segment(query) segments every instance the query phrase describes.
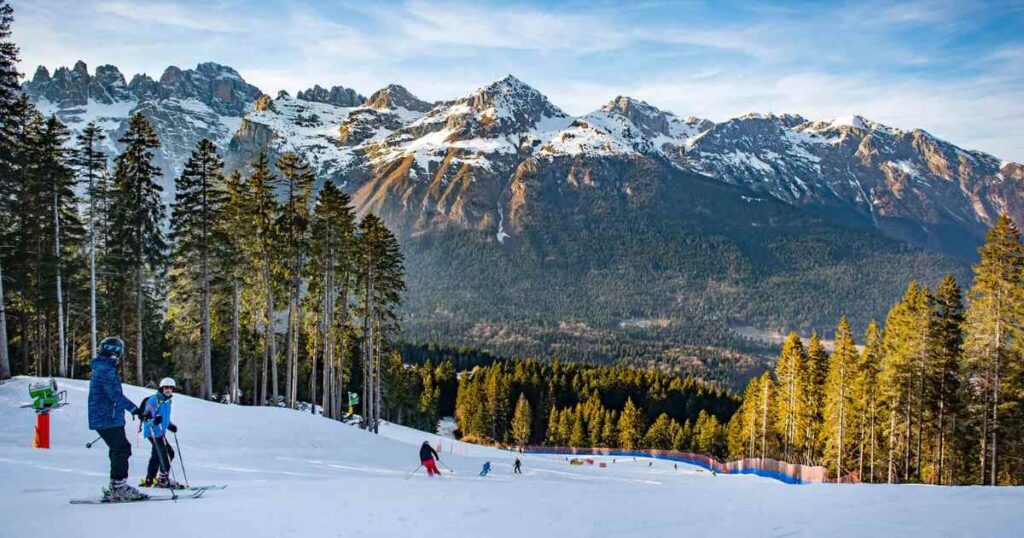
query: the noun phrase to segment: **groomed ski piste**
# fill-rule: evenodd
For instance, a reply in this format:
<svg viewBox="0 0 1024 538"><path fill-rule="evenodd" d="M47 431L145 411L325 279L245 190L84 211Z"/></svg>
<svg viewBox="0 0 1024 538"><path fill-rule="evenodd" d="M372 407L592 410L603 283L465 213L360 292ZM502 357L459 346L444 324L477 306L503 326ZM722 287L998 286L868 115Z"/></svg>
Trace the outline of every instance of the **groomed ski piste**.
<svg viewBox="0 0 1024 538"><path fill-rule="evenodd" d="M942 487L915 485L791 485L751 475L713 475L697 467L661 460L596 458L608 465L570 465L563 456L523 455L523 475L512 474L513 453L464 443L399 426L384 424L380 436L311 414L280 408L228 406L175 394L173 411L185 469L192 485L225 484L229 487L186 502L149 502L109 505L70 505L71 499L98 495L108 478L107 451L101 440L89 450L84 445L95 438L86 418L87 381L57 379L60 389L67 389L70 405L51 412L51 450L32 449L34 412L19 407L29 401L27 385L36 378L19 377L0 385L0 537L56 536L73 537L215 536L219 538L361 536L495 537L660 536L1017 536L1024 534L1024 488ZM441 447L444 476L428 478L422 469L408 479L418 464L418 447L425 439ZM136 449L136 422L126 425L133 448L130 481L139 482L150 453L144 438ZM137 402L152 391L125 385L126 396ZM484 461L493 463L490 476L477 476Z"/></svg>

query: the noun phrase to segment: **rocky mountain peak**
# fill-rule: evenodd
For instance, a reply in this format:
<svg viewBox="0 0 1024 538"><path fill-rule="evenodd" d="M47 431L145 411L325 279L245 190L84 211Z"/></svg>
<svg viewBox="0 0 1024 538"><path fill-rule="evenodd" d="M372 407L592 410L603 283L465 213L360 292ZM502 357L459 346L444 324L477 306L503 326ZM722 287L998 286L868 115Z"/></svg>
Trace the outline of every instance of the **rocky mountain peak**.
<svg viewBox="0 0 1024 538"><path fill-rule="evenodd" d="M37 68L31 82L34 84L40 84L45 83L50 81L50 74L48 70L45 66L40 65Z"/></svg>
<svg viewBox="0 0 1024 538"><path fill-rule="evenodd" d="M401 85L391 84L373 93L368 100L364 103L367 107L379 110L393 110L399 108L419 112L426 112L433 108L431 104L418 98Z"/></svg>
<svg viewBox="0 0 1024 538"><path fill-rule="evenodd" d="M559 118L568 118L567 114L553 104L540 92L512 75L508 76L481 88L466 98L459 100L456 104L465 106L476 115L483 129L479 132L487 137L497 133L512 134L527 132L534 128L544 119Z"/></svg>
<svg viewBox="0 0 1024 538"><path fill-rule="evenodd" d="M618 96L600 108L601 110L612 114L619 115L627 119L643 131L646 136L670 135L670 119L675 119L673 115L665 112L643 101L624 96Z"/></svg>
<svg viewBox="0 0 1024 538"><path fill-rule="evenodd" d="M324 103L344 107L353 107L361 105L366 101L365 97L359 94L355 90L338 86L334 86L329 90L315 84L314 87L297 93L296 98L305 101Z"/></svg>

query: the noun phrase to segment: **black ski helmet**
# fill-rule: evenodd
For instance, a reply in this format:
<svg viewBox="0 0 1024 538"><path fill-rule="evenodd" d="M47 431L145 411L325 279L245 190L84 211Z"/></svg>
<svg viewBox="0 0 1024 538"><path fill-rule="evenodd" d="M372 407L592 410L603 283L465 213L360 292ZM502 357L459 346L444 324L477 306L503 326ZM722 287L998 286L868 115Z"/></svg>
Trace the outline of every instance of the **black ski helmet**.
<svg viewBox="0 0 1024 538"><path fill-rule="evenodd" d="M123 355L125 347L124 341L120 337L112 336L103 339L98 347L99 354L111 357L118 361Z"/></svg>

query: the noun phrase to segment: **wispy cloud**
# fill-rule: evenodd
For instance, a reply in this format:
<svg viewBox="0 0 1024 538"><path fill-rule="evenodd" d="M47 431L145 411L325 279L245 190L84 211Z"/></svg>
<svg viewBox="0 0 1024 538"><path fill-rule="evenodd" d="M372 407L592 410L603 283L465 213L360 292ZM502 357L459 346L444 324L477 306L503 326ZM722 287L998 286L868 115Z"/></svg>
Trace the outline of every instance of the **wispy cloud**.
<svg viewBox="0 0 1024 538"><path fill-rule="evenodd" d="M496 2L461 0L396 0L368 3L330 3L305 0L51 0L16 4L15 38L22 46L22 70L31 72L37 64L68 65L81 57L91 64L114 63L127 72L159 73L169 64L185 66L208 60L230 64L267 93L340 83L366 94L391 82L402 83L425 99L451 99L511 72L547 93L557 105L572 113L587 113L617 94L630 94L675 112L721 120L748 111L789 111L820 119L856 112L899 127L922 127L953 142L1024 161L1024 34L1024 6L1019 1L961 2L950 0L869 1L802 4L729 3L727 7L702 1L655 1L630 3L572 0Z"/></svg>

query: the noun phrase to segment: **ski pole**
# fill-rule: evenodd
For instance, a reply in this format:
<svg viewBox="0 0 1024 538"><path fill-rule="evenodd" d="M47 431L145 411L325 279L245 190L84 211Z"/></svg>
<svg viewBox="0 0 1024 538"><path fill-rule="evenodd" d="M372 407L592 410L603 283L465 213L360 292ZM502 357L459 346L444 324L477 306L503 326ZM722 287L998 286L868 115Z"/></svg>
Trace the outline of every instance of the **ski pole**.
<svg viewBox="0 0 1024 538"><path fill-rule="evenodd" d="M406 480L408 480L414 475L417 473L419 469L423 467L423 466L422 462L411 474L407 476Z"/></svg>
<svg viewBox="0 0 1024 538"><path fill-rule="evenodd" d="M438 459L436 461L442 465L445 469L450 470L448 471L453 474L456 472L455 471L445 464L444 464L442 460Z"/></svg>
<svg viewBox="0 0 1024 538"><path fill-rule="evenodd" d="M86 443L86 448L89 449L95 444L103 437L101 436L97 437L97 438L90 442Z"/></svg>
<svg viewBox="0 0 1024 538"><path fill-rule="evenodd" d="M173 432L176 446L177 450L177 458L182 469L183 477L185 481L186 487L190 487L190 484L187 478L187 474L184 466L183 461L182 455L176 432Z"/></svg>

